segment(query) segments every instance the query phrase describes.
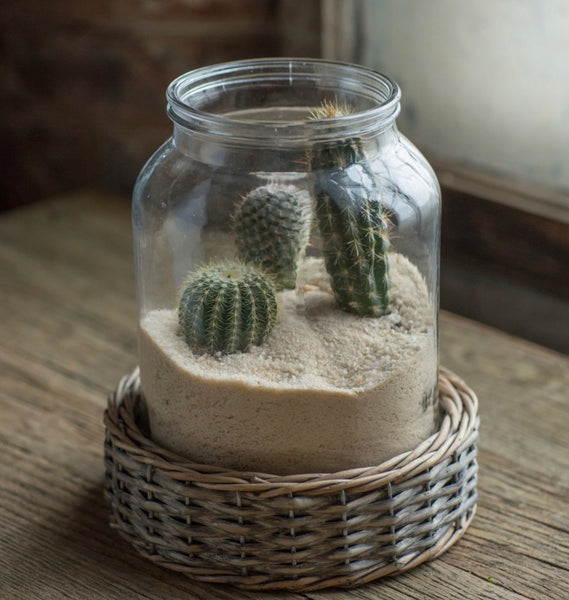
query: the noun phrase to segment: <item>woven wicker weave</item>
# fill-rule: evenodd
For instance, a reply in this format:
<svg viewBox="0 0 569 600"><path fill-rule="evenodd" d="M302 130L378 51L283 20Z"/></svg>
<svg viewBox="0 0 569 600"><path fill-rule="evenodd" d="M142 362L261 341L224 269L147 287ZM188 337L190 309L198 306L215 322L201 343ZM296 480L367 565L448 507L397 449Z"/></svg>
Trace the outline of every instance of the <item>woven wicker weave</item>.
<svg viewBox="0 0 569 600"><path fill-rule="evenodd" d="M356 586L384 576L408 570L443 553L461 537L474 515L476 503L478 416L478 402L474 393L457 377L445 370L440 373L440 400L444 415L438 432L414 450L398 456L376 467L356 469L337 473L284 476L228 471L218 467L196 464L155 445L145 434L144 413L138 371L123 379L109 401L105 417L106 496L111 512L111 524L144 556L162 566L184 573L197 580L233 584L249 590L313 590L333 586Z"/></svg>

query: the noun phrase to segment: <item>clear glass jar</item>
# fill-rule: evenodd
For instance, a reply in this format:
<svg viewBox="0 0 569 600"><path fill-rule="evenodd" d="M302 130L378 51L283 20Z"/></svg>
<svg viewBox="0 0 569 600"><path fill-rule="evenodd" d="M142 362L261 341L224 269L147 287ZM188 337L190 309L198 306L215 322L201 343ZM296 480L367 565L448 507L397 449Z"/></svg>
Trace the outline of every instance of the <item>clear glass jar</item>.
<svg viewBox="0 0 569 600"><path fill-rule="evenodd" d="M235 469L279 474L329 472L378 464L417 445L436 431L438 416L438 334L440 192L434 173L420 153L395 127L401 91L393 80L363 67L320 60L263 59L223 64L200 69L179 77L167 88L168 113L174 124L172 137L152 156L139 175L132 200L140 342L140 374L154 441L197 462Z"/></svg>

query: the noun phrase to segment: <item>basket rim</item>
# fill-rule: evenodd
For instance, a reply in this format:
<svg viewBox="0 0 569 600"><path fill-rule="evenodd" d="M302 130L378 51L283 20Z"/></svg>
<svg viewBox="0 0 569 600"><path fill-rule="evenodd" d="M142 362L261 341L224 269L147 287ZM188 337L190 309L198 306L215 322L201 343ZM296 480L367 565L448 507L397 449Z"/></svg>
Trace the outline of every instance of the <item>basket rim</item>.
<svg viewBox="0 0 569 600"><path fill-rule="evenodd" d="M438 431L425 440L412 450L402 453L376 466L370 466L329 473L306 473L290 475L278 475L252 471L241 471L195 462L159 446L145 435L135 416L139 410L139 403L143 396L141 390L138 366L131 374L122 378L114 392L110 394L104 416L106 432L115 446L155 471L160 471L172 479L191 480L194 485L209 489L256 493L263 497L272 497L293 493L328 494L345 490L363 492L394 484L426 470L452 455L471 442L478 429L478 397L460 377L444 367L439 368L439 394L442 417Z"/></svg>

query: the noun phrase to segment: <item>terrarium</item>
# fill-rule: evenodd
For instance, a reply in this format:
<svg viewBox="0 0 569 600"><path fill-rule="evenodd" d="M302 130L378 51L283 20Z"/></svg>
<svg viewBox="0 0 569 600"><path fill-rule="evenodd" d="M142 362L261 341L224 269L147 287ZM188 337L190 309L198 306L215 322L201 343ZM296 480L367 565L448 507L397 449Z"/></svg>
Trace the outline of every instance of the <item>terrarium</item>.
<svg viewBox="0 0 569 600"><path fill-rule="evenodd" d="M141 369L121 383L107 410L107 494L116 527L148 558L202 580L231 582L252 589L316 589L333 585L352 585L406 569L438 555L461 536L473 515L476 502L476 398L460 380L438 368L440 190L434 173L418 150L396 128L401 92L393 79L363 67L321 60L267 59L222 64L186 73L171 83L166 94L174 132L142 169L132 198Z"/></svg>
<svg viewBox="0 0 569 600"><path fill-rule="evenodd" d="M394 81L366 69L326 62L290 60L267 60L210 67L181 76L168 88L168 112L174 124L174 136L161 147L142 171L134 195L134 228L140 327L140 371L153 440L200 462L271 473L328 472L375 464L415 446L434 432L437 421L437 326L440 196L436 179L423 157L396 129L400 92Z"/></svg>

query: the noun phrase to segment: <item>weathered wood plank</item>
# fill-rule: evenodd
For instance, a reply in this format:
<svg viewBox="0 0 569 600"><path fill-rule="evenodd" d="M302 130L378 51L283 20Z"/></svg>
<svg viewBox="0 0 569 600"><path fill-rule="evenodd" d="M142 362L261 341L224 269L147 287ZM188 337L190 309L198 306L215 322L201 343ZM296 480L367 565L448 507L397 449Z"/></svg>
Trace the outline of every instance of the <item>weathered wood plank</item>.
<svg viewBox="0 0 569 600"><path fill-rule="evenodd" d="M125 371L133 368L136 363L136 329L129 207L125 201L85 195L19 211L19 218L4 218L0 231L0 273L7 284L3 287L0 305L0 321L13 349L26 352L57 369L95 380L108 389Z"/></svg>
<svg viewBox="0 0 569 600"><path fill-rule="evenodd" d="M443 213L441 271L441 305L445 308L569 354L569 288L565 274L569 253L569 193L505 177L431 157L443 193Z"/></svg>

